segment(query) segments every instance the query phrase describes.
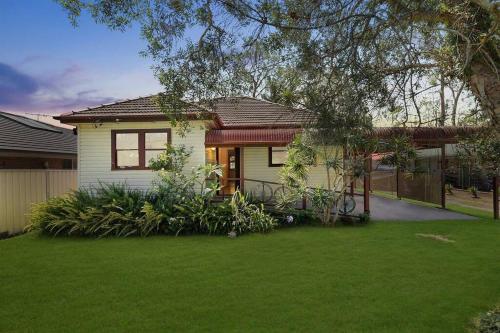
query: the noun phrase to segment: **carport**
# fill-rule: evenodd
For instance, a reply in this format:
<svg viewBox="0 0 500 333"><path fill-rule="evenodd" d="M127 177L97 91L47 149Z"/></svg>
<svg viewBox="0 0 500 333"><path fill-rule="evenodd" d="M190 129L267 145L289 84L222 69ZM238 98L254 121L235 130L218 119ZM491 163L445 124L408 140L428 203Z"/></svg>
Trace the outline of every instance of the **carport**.
<svg viewBox="0 0 500 333"><path fill-rule="evenodd" d="M418 149L433 149L439 152L436 156L437 167L433 171L423 177L419 175L407 177L400 170L396 170L395 180L396 184L397 198L403 197L435 204L439 204L442 208L446 208L445 172L447 165L446 144L457 144L460 136L469 135L478 131L478 127L425 127L413 128L391 127L383 127L381 128L376 128L374 132L377 139L382 140L397 136L407 136ZM366 168L369 172L365 173L363 181L363 211L375 216L379 213L374 210L384 209L382 203L389 204L389 199L376 199L370 195L372 189L373 161L373 154L367 155L366 164ZM493 180L493 211L495 220L499 218L498 195L499 179L498 174ZM376 200L377 205L371 206L371 201ZM399 207L394 207L397 211Z"/></svg>

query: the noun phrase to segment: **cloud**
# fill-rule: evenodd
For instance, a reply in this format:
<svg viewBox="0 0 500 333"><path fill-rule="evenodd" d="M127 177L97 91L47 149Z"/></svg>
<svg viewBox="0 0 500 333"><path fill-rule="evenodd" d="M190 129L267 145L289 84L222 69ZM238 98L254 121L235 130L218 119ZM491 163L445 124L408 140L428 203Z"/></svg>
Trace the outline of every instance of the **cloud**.
<svg viewBox="0 0 500 333"><path fill-rule="evenodd" d="M24 101L37 91L39 89L39 85L36 79L27 75L4 63L0 63L0 105L9 106L14 106Z"/></svg>
<svg viewBox="0 0 500 333"><path fill-rule="evenodd" d="M97 89L89 89L81 85L87 82L84 69L79 64L71 64L58 71L53 71L48 74L38 76L26 74L10 65L4 63L0 63L0 109L24 112L33 112L58 113L81 109L90 106L94 106L114 101L116 98L102 96Z"/></svg>

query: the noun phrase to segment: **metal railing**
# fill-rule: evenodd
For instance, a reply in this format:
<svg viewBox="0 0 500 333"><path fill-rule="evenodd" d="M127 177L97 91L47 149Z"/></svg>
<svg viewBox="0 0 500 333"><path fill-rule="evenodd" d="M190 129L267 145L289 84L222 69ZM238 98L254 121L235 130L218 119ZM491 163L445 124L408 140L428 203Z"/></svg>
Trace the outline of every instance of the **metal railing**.
<svg viewBox="0 0 500 333"><path fill-rule="evenodd" d="M282 183L270 181L247 178L225 178L224 181L233 185L231 186L223 186L219 193L220 197L224 198L232 195L236 189L240 189L244 193L249 195L253 200L258 201L267 205L272 205L276 203L276 198L280 195L285 194L286 186ZM345 210L346 202L350 205L353 205L351 212L355 207L354 196L361 196L363 195L352 191L344 193L344 197L342 201ZM296 209L306 209L308 205L307 199L304 197L296 203ZM317 187L307 187L311 190L317 190ZM334 191L337 193L341 193L341 191Z"/></svg>

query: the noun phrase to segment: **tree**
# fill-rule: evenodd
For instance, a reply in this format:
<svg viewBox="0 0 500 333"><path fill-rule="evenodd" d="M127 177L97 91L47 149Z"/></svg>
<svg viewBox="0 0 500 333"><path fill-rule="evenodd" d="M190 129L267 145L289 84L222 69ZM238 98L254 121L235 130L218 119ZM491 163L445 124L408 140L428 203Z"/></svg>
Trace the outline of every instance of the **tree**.
<svg viewBox="0 0 500 333"><path fill-rule="evenodd" d="M481 171L490 176L496 176L500 175L500 138L490 131L482 131L462 138L457 145L457 158L458 162L473 171Z"/></svg>
<svg viewBox="0 0 500 333"><path fill-rule="evenodd" d="M413 87L432 70L446 68L449 61L461 70L460 78L475 95L493 125L499 125L500 99L498 37L500 10L498 2L486 0L341 0L337 1L321 0L306 1L296 0L110 0L59 0L75 24L82 11L88 10L97 22L105 24L114 29L122 29L136 21L141 24L143 36L148 40L148 52L157 62L157 74L164 86L170 105L181 98L207 100L215 96L237 94L258 95L262 76L249 85L245 79L240 80L241 73L263 74L271 82L284 69L298 73L299 83L293 81L294 89L281 89L287 93L294 91L293 103L308 104L308 91L332 76L343 77L358 81L372 93L372 99L362 101L366 105L383 108L392 112L411 102L414 96L396 87ZM259 62L273 58L279 61L279 66L255 68L255 62L249 61L249 56ZM274 85L261 94L268 94Z"/></svg>

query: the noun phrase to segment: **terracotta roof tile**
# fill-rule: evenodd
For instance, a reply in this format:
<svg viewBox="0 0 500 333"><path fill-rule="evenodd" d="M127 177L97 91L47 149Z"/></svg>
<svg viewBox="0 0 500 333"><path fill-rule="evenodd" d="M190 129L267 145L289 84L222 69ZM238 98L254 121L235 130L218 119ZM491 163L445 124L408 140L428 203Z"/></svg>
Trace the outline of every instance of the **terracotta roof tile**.
<svg viewBox="0 0 500 333"><path fill-rule="evenodd" d="M140 97L103 105L92 108L88 108L83 110L67 114L76 115L116 115L131 114L135 115L152 114L163 114L157 102L157 95L150 95L152 96ZM206 111L194 105L187 110L189 112L201 112Z"/></svg>
<svg viewBox="0 0 500 333"><path fill-rule="evenodd" d="M310 120L312 113L306 110L300 109L294 109L275 103L248 97L233 97L231 98L220 98L215 100L213 110L218 116L224 128L279 127L300 127Z"/></svg>
<svg viewBox="0 0 500 333"><path fill-rule="evenodd" d="M232 97L230 98L219 98L214 100L210 107L192 103L190 108L187 111L188 114L199 115L205 113L210 113L215 114L219 125L225 128L257 128L268 127L272 128L283 127L299 127L308 121L312 113L301 109L294 109L278 104L266 101L248 97ZM79 121L112 120L116 118L120 119L161 118L163 114L156 100L156 95L99 106L76 112L67 113L55 118L65 122Z"/></svg>

